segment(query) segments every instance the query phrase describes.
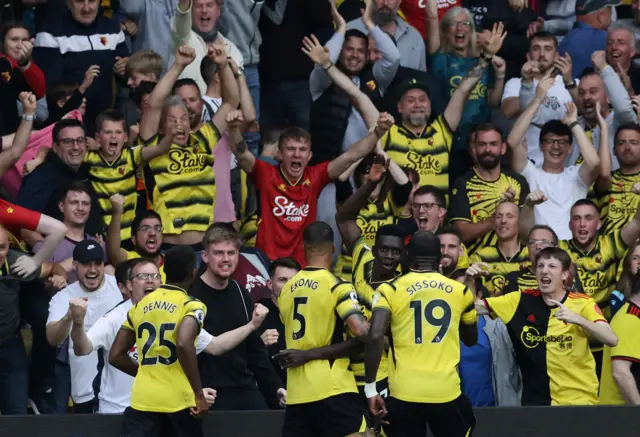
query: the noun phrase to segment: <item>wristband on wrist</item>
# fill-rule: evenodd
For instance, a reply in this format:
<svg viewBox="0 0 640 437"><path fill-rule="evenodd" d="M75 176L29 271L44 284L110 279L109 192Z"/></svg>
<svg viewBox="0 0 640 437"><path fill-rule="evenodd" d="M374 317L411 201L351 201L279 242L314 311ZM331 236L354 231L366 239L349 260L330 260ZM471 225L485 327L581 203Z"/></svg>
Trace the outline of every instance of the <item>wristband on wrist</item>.
<svg viewBox="0 0 640 437"><path fill-rule="evenodd" d="M30 59L26 58L28 59L26 59L17 65L19 65L19 67L25 67L29 65L30 61Z"/></svg>
<svg viewBox="0 0 640 437"><path fill-rule="evenodd" d="M22 120L27 121L34 121L36 118L35 112L34 114L23 114L22 119Z"/></svg>
<svg viewBox="0 0 640 437"><path fill-rule="evenodd" d="M377 396L378 394L375 381L371 383L365 383L364 388L364 392L367 399Z"/></svg>
<svg viewBox="0 0 640 437"><path fill-rule="evenodd" d="M327 71L332 67L335 65L333 64L335 63L331 62L325 67L323 67L325 71Z"/></svg>
<svg viewBox="0 0 640 437"><path fill-rule="evenodd" d="M577 84L576 84L575 80L571 80L573 81L569 84L565 84L565 88L567 89L571 89L576 88Z"/></svg>
<svg viewBox="0 0 640 437"><path fill-rule="evenodd" d="M574 128L572 127L579 126L579 121L575 121L571 123L568 126L568 127L570 130Z"/></svg>

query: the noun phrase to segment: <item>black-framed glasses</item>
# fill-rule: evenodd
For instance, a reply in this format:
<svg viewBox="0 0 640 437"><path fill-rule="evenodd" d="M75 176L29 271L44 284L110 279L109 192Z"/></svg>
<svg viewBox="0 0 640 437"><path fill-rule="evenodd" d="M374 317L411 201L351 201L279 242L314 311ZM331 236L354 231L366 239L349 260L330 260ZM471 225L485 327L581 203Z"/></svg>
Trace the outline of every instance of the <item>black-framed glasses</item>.
<svg viewBox="0 0 640 437"><path fill-rule="evenodd" d="M141 225L143 226L139 226L138 231L140 231L144 233L147 233L153 230L158 233L160 233L163 231L163 227L159 225L155 226L145 225Z"/></svg>
<svg viewBox="0 0 640 437"><path fill-rule="evenodd" d="M440 208L441 206L439 204L430 202L427 202L423 203L414 203L412 204L412 208L418 211L422 209L429 210L430 210L435 207L436 207Z"/></svg>
<svg viewBox="0 0 640 437"><path fill-rule="evenodd" d="M76 143L80 146L84 146L86 143L86 137L82 136L84 137L72 138L59 138L57 142L62 145L68 146L72 145Z"/></svg>

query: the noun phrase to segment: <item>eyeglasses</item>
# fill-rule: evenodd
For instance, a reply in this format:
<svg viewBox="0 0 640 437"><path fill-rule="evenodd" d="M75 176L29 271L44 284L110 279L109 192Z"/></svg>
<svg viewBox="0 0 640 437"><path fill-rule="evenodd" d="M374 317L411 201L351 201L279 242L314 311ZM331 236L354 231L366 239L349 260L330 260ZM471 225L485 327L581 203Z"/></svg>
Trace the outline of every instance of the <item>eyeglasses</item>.
<svg viewBox="0 0 640 437"><path fill-rule="evenodd" d="M528 245L533 246L541 245L546 246L555 246L555 242L543 239L541 240L530 240L528 241Z"/></svg>
<svg viewBox="0 0 640 437"><path fill-rule="evenodd" d="M162 276L158 273L139 273L134 276L134 278L145 281L148 280L160 280Z"/></svg>
<svg viewBox="0 0 640 437"><path fill-rule="evenodd" d="M567 140L563 139L553 139L545 138L547 139L543 139L543 144L548 145L556 145L556 144L563 147L567 146L571 143Z"/></svg>
<svg viewBox="0 0 640 437"><path fill-rule="evenodd" d="M452 28L456 28L459 26L463 27L464 28L470 28L472 23L468 20L465 20L461 21L454 21L449 24L449 27Z"/></svg>
<svg viewBox="0 0 640 437"><path fill-rule="evenodd" d="M426 202L424 203L414 203L412 204L412 208L418 211L424 208L426 211L431 210L433 207L438 206L436 207L441 207L440 205L436 203Z"/></svg>
<svg viewBox="0 0 640 437"><path fill-rule="evenodd" d="M159 225L155 226L145 225L143 225L138 228L138 231L140 231L144 233L147 233L153 230L158 233L160 233L163 231L163 227Z"/></svg>
<svg viewBox="0 0 640 437"><path fill-rule="evenodd" d="M72 144L76 143L80 146L84 146L86 143L86 137L82 136L84 137L72 138L61 138L56 141L60 144L67 146L74 145Z"/></svg>

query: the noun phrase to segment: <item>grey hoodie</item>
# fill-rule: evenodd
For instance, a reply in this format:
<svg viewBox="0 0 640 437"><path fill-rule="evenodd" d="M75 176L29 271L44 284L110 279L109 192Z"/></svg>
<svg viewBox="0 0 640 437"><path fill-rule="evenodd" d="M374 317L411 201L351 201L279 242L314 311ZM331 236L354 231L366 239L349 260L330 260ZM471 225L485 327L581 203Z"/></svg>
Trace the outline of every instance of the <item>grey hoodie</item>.
<svg viewBox="0 0 640 437"><path fill-rule="evenodd" d="M281 21L288 0L239 0L228 0L224 2L223 11L218 24L219 30L230 40L235 44L243 55L245 67L257 65L260 59L259 51L262 40L258 27L262 6L264 6L270 19L274 20L277 25L278 17Z"/></svg>

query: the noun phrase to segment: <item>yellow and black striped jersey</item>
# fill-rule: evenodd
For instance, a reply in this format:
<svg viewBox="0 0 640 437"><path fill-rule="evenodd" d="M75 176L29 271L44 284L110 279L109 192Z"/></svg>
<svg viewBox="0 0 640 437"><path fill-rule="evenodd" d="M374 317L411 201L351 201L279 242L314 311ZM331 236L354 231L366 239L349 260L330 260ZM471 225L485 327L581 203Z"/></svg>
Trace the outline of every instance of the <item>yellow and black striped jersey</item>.
<svg viewBox="0 0 640 437"><path fill-rule="evenodd" d="M381 140L384 149L392 160L400 166L413 169L420 175L419 186L432 185L442 189L445 193L449 193L449 182L450 154L453 136L450 128L444 116L440 115L418 135L401 125L394 125Z"/></svg>
<svg viewBox="0 0 640 437"><path fill-rule="evenodd" d="M612 184L608 191L603 193L598 193L600 213L602 222L600 232L604 235L620 229L634 218L640 202L640 196L635 194L631 191L634 184L640 182L640 172L629 175L622 174L620 170L617 170L612 173Z"/></svg>
<svg viewBox="0 0 640 437"><path fill-rule="evenodd" d="M528 246L521 246L516 254L507 259L497 246L488 246L479 250L469 258L470 265L479 262L483 262L489 265L490 269L489 275L482 277L482 284L485 291L484 295L489 296L494 296L503 294L502 290L504 286L505 278L509 273L520 270L521 264L529 263Z"/></svg>
<svg viewBox="0 0 640 437"><path fill-rule="evenodd" d="M106 227L111 222L112 208L110 197L115 194L121 194L125 199L121 221L121 242L131 239L131 225L135 217L138 197L137 190L136 171L142 164L142 147L137 146L132 148L124 148L119 156L111 163L107 161L99 151L88 151L85 156L83 171L86 167L86 172L96 194L103 218Z"/></svg>
<svg viewBox="0 0 640 437"><path fill-rule="evenodd" d="M180 234L186 231L205 231L214 220L214 211L216 188L213 166L214 161L213 150L220 138L220 134L213 122L207 122L196 132L190 133L189 144L184 146L172 144L167 154L152 159L145 170L145 182L153 203L153 208L161 217L165 234ZM160 139L158 134L146 142L147 146L157 145Z"/></svg>
<svg viewBox="0 0 640 437"><path fill-rule="evenodd" d="M590 251L585 252L576 246L572 240L563 240L559 242L559 247L568 252L576 266L585 293L594 299L603 311L608 320L610 316L609 297L616 285L618 264L624 257L628 247L622 239L620 230L609 234L598 236L594 247Z"/></svg>
<svg viewBox="0 0 640 437"><path fill-rule="evenodd" d="M451 210L451 222L462 221L477 223L492 217L503 194L510 186L515 192L515 202L521 207L529 193L529 186L525 178L521 175L508 170L502 170L499 178L494 181L488 181L483 179L472 169L463 176L457 179L452 189ZM497 236L492 229L482 237L468 244L469 256L473 254L483 247L497 245Z"/></svg>

